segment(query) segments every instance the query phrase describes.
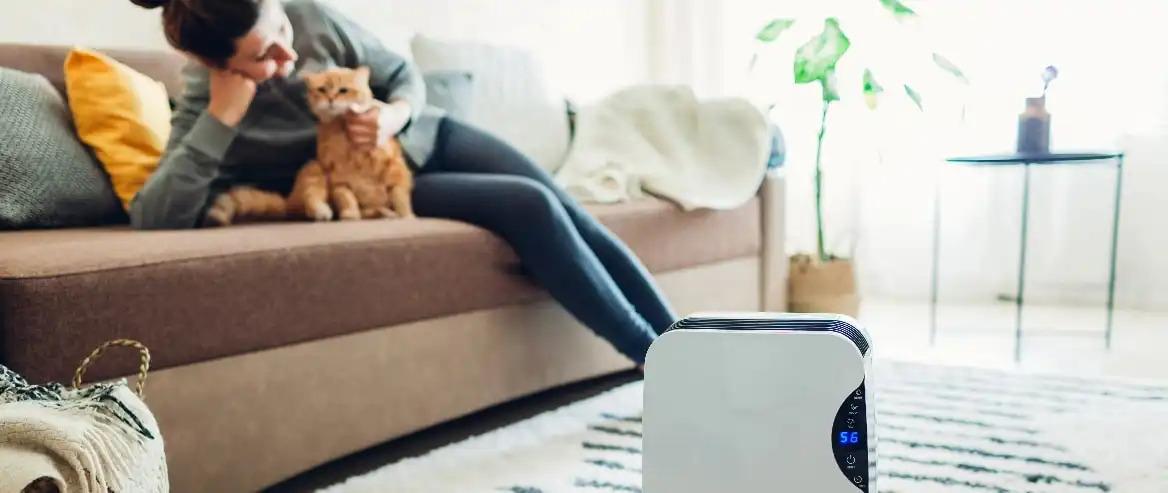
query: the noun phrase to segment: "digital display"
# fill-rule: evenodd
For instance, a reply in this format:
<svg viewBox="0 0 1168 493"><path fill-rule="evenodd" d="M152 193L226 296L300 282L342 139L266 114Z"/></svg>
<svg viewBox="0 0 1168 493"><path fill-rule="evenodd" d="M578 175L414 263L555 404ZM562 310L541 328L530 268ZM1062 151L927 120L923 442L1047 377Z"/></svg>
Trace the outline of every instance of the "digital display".
<svg viewBox="0 0 1168 493"><path fill-rule="evenodd" d="M844 445L859 444L861 437L859 431L845 431L839 433L838 442L840 445Z"/></svg>

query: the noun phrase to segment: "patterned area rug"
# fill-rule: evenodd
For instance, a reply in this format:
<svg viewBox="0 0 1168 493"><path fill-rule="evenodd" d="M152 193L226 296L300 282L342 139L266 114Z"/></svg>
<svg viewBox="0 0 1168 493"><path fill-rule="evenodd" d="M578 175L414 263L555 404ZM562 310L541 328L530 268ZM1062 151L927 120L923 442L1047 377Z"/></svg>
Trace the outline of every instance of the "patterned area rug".
<svg viewBox="0 0 1168 493"><path fill-rule="evenodd" d="M877 363L875 381L879 445L877 485L880 493L1036 492L1081 493L1107 492L1168 493L1168 384L1041 375L917 364ZM426 456L402 461L328 489L324 493L423 492L496 492L529 493L640 492L641 382L636 382L514 425L434 451Z"/></svg>

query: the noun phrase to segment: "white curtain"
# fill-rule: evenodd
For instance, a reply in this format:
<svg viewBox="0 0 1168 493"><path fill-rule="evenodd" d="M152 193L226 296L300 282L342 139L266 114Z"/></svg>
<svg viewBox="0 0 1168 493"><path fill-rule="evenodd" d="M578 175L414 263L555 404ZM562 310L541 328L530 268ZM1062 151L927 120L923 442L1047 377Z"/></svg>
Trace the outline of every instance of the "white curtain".
<svg viewBox="0 0 1168 493"><path fill-rule="evenodd" d="M791 62L794 49L820 31L824 16L837 16L853 45L839 66L843 101L832 105L824 148L828 245L835 254L855 255L865 295L928 300L932 270L934 190L941 189L940 294L943 301L987 301L1015 295L1020 241L1022 168L978 168L945 164L945 156L1010 152L1025 98L1042 92L1041 71L1050 64L1061 71L1049 90L1048 109L1052 114L1052 147L1057 150L1123 150L1127 153L1118 254L1117 304L1122 307L1168 310L1168 229L1159 226L1168 206L1162 187L1168 186L1168 69L1158 56L1167 6L1144 0L1083 1L1039 0L905 1L921 15L913 25L899 25L881 11L880 0L827 0L796 2L753 0L653 0L674 7L672 16L651 18L653 29L674 34L671 43L655 46L651 56L711 95L744 95L775 106L773 116L786 134L791 190L792 253L815 248L812 172L820 108L818 86L793 86ZM1106 293L1115 181L1114 168L1106 164L1032 169L1026 298L1028 302L1102 305ZM752 37L764 23L774 17L796 18L796 25L762 53L752 76L745 71L757 45ZM869 67L887 91L878 110L869 112L860 96L860 72ZM928 54L942 53L963 69L972 83L961 86L933 66ZM905 96L900 83L908 82L923 95L923 114ZM709 49L720 50L722 60L710 60Z"/></svg>
<svg viewBox="0 0 1168 493"><path fill-rule="evenodd" d="M647 9L649 80L655 84L683 84L691 86L698 95L705 96L715 96L725 92L724 79L710 72L711 68L719 65L725 53L723 45L726 38L733 35L722 31L726 24L722 20L723 14L734 11L724 4L713 0L645 0Z"/></svg>

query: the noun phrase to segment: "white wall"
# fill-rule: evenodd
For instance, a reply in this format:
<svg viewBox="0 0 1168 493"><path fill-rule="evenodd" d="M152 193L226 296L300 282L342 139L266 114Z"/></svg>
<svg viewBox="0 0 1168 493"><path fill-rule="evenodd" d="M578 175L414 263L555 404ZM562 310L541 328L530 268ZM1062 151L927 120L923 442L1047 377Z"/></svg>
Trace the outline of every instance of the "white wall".
<svg viewBox="0 0 1168 493"><path fill-rule="evenodd" d="M387 30L403 25L413 30L438 38L472 40L519 47L533 51L546 67L551 81L572 96L583 99L592 99L621 86L647 80L649 37L646 31L647 0L325 0L374 29L381 25Z"/></svg>
<svg viewBox="0 0 1168 493"><path fill-rule="evenodd" d="M483 41L531 49L546 64L549 78L572 96L590 100L623 85L645 81L649 77L647 17L646 0L326 0L376 32L386 32L403 26L435 37ZM0 42L55 44L82 44L97 48L165 48L157 10L149 11L134 6L127 0L41 0L22 2L7 0L0 9Z"/></svg>
<svg viewBox="0 0 1168 493"><path fill-rule="evenodd" d="M5 1L0 9L0 42L12 43L57 44L86 44L103 47L149 47L164 46L158 13L136 7L127 0L106 0L102 1L80 0L39 0L31 2Z"/></svg>

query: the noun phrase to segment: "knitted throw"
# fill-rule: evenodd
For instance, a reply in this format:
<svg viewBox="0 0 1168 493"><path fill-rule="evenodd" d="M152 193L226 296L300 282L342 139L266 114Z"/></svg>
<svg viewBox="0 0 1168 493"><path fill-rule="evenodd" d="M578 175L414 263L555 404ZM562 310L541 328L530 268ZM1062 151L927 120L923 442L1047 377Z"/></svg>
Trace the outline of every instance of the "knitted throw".
<svg viewBox="0 0 1168 493"><path fill-rule="evenodd" d="M68 389L59 384L31 385L21 376L0 364L0 493L32 493L47 492L78 493L162 493L170 491L162 436L154 417L139 395L149 356L145 353L137 394L129 388L125 380L79 388L80 376L90 358L79 369L74 388ZM112 345L134 345L133 341L116 342Z"/></svg>

